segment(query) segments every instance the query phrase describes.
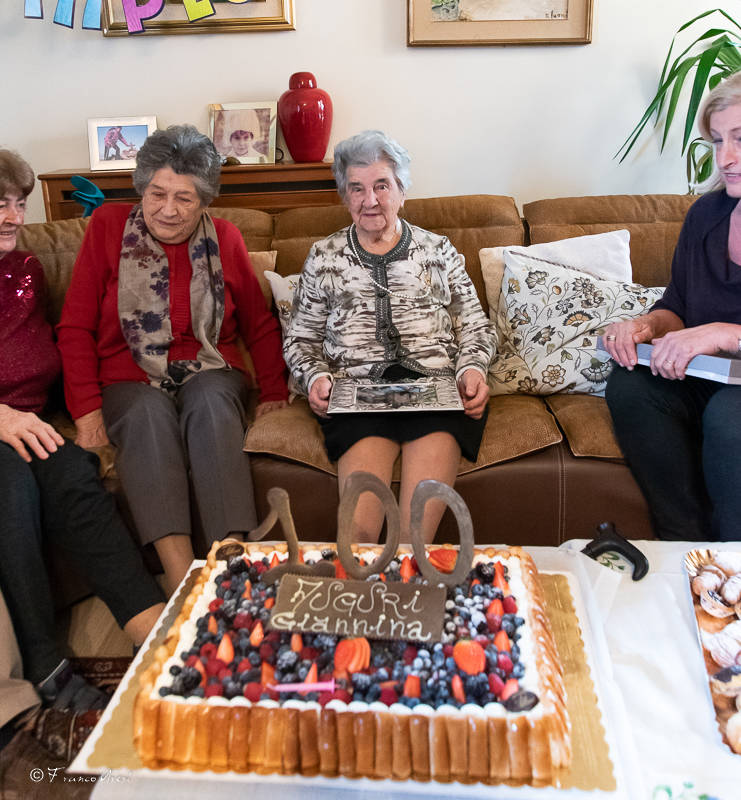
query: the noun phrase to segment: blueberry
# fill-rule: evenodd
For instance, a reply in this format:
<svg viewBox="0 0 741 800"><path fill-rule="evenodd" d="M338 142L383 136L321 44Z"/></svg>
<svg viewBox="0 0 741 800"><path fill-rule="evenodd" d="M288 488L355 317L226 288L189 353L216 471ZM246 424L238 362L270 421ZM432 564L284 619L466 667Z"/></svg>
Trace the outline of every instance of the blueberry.
<svg viewBox="0 0 741 800"><path fill-rule="evenodd" d="M525 673L525 666L520 662L516 662L513 666L510 676L511 677L519 679L523 677Z"/></svg>
<svg viewBox="0 0 741 800"><path fill-rule="evenodd" d="M261 666L262 660L258 651L253 649L247 656L248 661L252 666L256 667Z"/></svg>
<svg viewBox="0 0 741 800"><path fill-rule="evenodd" d="M514 643L511 646L510 657L515 664L520 658L520 649L518 644Z"/></svg>
<svg viewBox="0 0 741 800"><path fill-rule="evenodd" d="M204 688L200 687L197 687L191 691L190 696L192 696L200 698L204 698L205 696L205 692Z"/></svg>
<svg viewBox="0 0 741 800"><path fill-rule="evenodd" d="M366 693L366 702L371 703L376 701L380 699L381 693L381 687L377 684L371 684Z"/></svg>
<svg viewBox="0 0 741 800"><path fill-rule="evenodd" d="M201 674L195 667L187 667L182 670L181 676L180 676L185 690L192 690L200 684L201 680Z"/></svg>
<svg viewBox="0 0 741 800"><path fill-rule="evenodd" d="M473 596L482 596L484 593L484 589L482 585L481 584L477 584L472 587L472 588L471 592Z"/></svg>
<svg viewBox="0 0 741 800"><path fill-rule="evenodd" d="M376 671L376 672L373 676L373 678L376 683L380 683L389 680L390 678L388 670L384 667L382 667Z"/></svg>

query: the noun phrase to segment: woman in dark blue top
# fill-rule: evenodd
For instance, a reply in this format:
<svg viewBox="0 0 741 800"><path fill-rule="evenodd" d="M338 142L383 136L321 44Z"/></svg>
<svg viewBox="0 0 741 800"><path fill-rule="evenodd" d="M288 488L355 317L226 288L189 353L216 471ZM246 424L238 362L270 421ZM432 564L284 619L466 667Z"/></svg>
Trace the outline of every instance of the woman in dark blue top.
<svg viewBox="0 0 741 800"><path fill-rule="evenodd" d="M741 540L741 388L684 375L690 360L698 354L741 354L741 124L741 73L734 74L709 94L701 108L699 124L702 136L713 143L715 152L715 173L708 183L714 190L699 198L688 212L675 251L670 282L661 300L646 315L609 326L605 332L605 346L619 367L612 371L605 391L616 434L627 461L648 502L656 535L660 538L680 540ZM636 343L654 343L649 369L637 366Z"/></svg>

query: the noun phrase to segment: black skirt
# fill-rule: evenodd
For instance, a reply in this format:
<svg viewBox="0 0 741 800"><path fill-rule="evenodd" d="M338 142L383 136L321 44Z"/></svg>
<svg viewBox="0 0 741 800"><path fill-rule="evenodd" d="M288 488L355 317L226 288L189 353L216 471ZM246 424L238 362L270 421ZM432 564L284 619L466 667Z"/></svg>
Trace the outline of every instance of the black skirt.
<svg viewBox="0 0 741 800"><path fill-rule="evenodd" d="M475 420L461 411L450 411L436 412L432 411L408 412L360 413L335 415L331 417L317 417L323 433L329 459L335 462L352 446L362 439L373 436L389 439L400 444L420 438L431 433L440 431L450 433L456 440L464 457L471 461L476 461L488 414L488 406L481 419Z"/></svg>

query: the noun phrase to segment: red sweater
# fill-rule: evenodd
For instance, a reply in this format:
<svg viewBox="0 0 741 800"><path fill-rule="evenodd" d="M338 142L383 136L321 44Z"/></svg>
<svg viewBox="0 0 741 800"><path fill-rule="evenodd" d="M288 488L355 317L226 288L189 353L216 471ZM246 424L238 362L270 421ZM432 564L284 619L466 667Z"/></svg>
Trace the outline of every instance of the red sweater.
<svg viewBox="0 0 741 800"><path fill-rule="evenodd" d="M118 310L118 269L123 231L132 205L106 204L95 211L88 226L75 265L57 332L63 364L66 402L71 415L76 419L101 407L101 388L114 383L128 381L147 382L147 375L135 362L121 331ZM230 365L245 372L245 365L236 343L240 336L251 355L260 389L259 402L287 399L285 369L277 320L268 312L239 230L230 222L214 218L225 284L225 308L218 349ZM201 346L192 331L190 300L191 265L188 253L188 242L177 245L164 245L170 272L170 313L173 339L167 360L195 359Z"/></svg>
<svg viewBox="0 0 741 800"><path fill-rule="evenodd" d="M12 251L0 259L0 402L20 411L40 412L46 404L49 387L59 373L61 365L59 354L53 339L53 332L45 316L46 285L42 266L32 254L20 251Z"/></svg>

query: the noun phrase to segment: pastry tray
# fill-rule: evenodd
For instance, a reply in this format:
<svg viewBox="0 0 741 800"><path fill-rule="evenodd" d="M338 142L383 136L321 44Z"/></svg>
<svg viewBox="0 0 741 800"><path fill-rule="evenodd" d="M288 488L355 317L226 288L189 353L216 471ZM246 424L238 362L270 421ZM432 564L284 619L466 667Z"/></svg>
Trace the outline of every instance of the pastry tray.
<svg viewBox="0 0 741 800"><path fill-rule="evenodd" d="M194 560L191 570L169 602L157 624L131 664L104 713L68 771L97 775L94 798L149 797L200 798L225 789L224 781L269 791L276 800L309 800L313 797L378 798L414 797L423 794L428 798L518 798L535 800L598 797L630 800L638 796L638 774L632 742L625 726L623 705L610 689L612 671L601 627L590 623L590 619L598 619L589 585L579 560L583 556L566 551L554 551L534 558L542 577L547 600L547 609L564 665L574 753L572 768L560 772L557 786L467 784L408 781L313 777L227 772L223 773L148 769L141 766L132 741L132 711L139 675L151 661L153 652L163 640L204 562Z"/></svg>
<svg viewBox="0 0 741 800"><path fill-rule="evenodd" d="M713 661L702 640L702 629L707 629L709 625L721 629L722 621L707 614L701 608L698 596L692 591L691 582L705 564L712 564L721 551L698 548L687 552L684 557L684 567L687 574L687 588L690 606L701 657L708 676L708 682L705 687L709 708L713 708L718 726L718 736L724 748L733 754L725 735L725 724L729 716L737 710L732 699L719 696L714 698L710 688L709 678L722 669ZM725 618L726 625L740 618L735 614Z"/></svg>

